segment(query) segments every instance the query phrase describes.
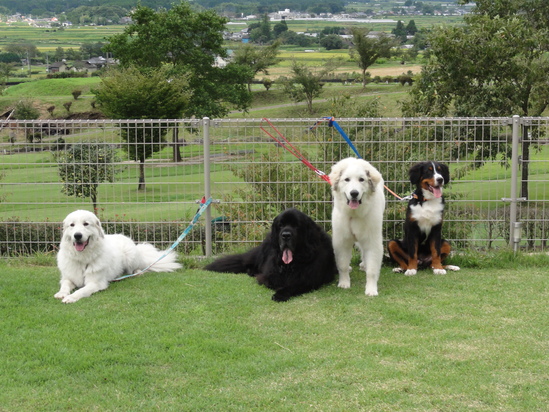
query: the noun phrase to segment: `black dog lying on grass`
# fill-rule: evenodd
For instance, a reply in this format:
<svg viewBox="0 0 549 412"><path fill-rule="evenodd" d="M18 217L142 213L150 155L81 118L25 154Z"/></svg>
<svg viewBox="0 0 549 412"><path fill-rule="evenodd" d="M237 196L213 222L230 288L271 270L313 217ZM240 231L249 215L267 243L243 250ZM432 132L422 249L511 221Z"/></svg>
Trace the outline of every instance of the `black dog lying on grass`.
<svg viewBox="0 0 549 412"><path fill-rule="evenodd" d="M260 245L243 254L238 254L222 257L207 265L204 269L218 272L237 273L245 273L256 278L259 284L264 285L276 292L271 298L278 302L286 301L292 297L307 293L333 281L337 271L331 239L327 233L308 216L295 208L285 210L273 220L271 231Z"/></svg>

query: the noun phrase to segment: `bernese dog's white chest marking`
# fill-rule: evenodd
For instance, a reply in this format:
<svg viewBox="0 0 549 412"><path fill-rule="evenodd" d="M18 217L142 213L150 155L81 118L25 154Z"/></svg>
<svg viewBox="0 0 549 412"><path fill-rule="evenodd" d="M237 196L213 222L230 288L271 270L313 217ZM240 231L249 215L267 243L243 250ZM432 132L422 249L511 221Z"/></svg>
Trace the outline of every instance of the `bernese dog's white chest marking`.
<svg viewBox="0 0 549 412"><path fill-rule="evenodd" d="M442 222L442 214L444 207L441 197L436 199L432 199L421 204L414 205L410 207L411 211L411 216L417 223L421 231L428 237L432 227Z"/></svg>

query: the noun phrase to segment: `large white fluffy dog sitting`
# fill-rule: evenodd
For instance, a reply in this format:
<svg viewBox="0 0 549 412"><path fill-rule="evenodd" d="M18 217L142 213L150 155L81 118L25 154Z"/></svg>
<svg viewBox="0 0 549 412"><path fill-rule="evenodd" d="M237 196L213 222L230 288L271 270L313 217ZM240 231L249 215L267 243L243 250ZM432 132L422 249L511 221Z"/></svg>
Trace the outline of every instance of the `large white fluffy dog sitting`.
<svg viewBox="0 0 549 412"><path fill-rule="evenodd" d="M354 244L358 245L361 251L362 262L361 266L366 272L366 284L365 293L369 296L378 296L377 286L383 255L382 226L385 201L383 189L384 183L381 175L378 170L365 160L353 158L347 158L340 161L333 166L329 175L332 186L333 204L332 218L333 244L339 275L339 288L350 288L350 263Z"/></svg>
<svg viewBox="0 0 549 412"><path fill-rule="evenodd" d="M63 222L63 233L57 258L58 266L61 272L60 289L54 296L66 303L73 303L96 292L106 289L110 282L124 274L132 274L144 269L158 259L163 254L151 244L135 244L133 240L121 234L105 235L99 220L93 213L83 210L78 210L69 214ZM173 251L149 269L154 272L168 272L181 268L180 264L176 262L176 255ZM75 288L80 288L72 293Z"/></svg>

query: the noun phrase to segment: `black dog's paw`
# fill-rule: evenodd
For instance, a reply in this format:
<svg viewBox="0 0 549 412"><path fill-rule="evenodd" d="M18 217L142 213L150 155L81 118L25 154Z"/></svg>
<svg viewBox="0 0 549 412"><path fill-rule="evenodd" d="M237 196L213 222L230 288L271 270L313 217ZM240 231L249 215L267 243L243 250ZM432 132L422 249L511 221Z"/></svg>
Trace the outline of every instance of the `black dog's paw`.
<svg viewBox="0 0 549 412"><path fill-rule="evenodd" d="M284 302L289 300L290 298L291 297L277 292L272 296L272 300L276 301L277 302Z"/></svg>

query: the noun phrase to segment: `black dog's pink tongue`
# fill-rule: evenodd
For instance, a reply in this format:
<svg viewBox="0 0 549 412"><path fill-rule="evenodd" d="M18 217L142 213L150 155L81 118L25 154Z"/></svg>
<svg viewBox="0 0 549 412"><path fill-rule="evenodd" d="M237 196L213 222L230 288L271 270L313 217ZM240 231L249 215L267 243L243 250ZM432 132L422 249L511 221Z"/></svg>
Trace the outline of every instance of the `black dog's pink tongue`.
<svg viewBox="0 0 549 412"><path fill-rule="evenodd" d="M282 257L284 264L288 264L293 260L293 256L292 251L288 249L284 249Z"/></svg>

